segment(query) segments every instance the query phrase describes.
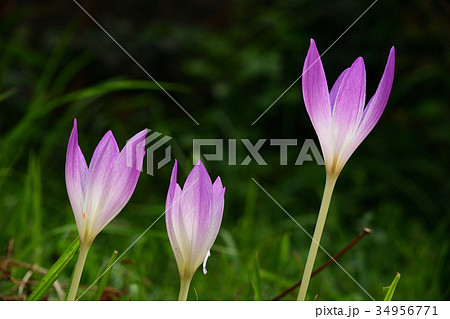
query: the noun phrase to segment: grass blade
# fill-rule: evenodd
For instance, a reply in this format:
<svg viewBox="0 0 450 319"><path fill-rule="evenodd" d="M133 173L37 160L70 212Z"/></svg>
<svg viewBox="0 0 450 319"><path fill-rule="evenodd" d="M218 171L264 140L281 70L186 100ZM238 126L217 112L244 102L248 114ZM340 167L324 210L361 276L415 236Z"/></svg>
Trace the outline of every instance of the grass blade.
<svg viewBox="0 0 450 319"><path fill-rule="evenodd" d="M50 287L56 280L67 265L72 259L76 254L80 246L80 242L78 238L72 242L62 255L50 269L47 273L41 280L37 286L26 300L31 301L35 301L40 300Z"/></svg>
<svg viewBox="0 0 450 319"><path fill-rule="evenodd" d="M93 300L100 300L107 283L109 279L112 268L112 267L118 256L118 253L115 249L112 255L104 273L99 282L96 293Z"/></svg>
<svg viewBox="0 0 450 319"><path fill-rule="evenodd" d="M389 288L385 296L384 301L391 301L393 297L393 295L395 291L396 287L401 275L399 274L401 273L397 273L397 274L389 287Z"/></svg>
<svg viewBox="0 0 450 319"><path fill-rule="evenodd" d="M258 257L256 254L255 259L255 265L254 274L253 278L252 283L255 293L255 300L257 301L261 301L262 299L261 281L260 268Z"/></svg>

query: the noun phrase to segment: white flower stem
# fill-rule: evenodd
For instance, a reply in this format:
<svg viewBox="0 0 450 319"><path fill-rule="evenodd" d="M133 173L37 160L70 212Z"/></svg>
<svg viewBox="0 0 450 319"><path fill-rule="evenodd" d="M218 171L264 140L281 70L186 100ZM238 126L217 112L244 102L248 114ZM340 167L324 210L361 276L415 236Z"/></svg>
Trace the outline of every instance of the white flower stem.
<svg viewBox="0 0 450 319"><path fill-rule="evenodd" d="M190 283L192 279L193 276L180 275L180 289L179 294L178 301L186 301L188 296L189 289Z"/></svg>
<svg viewBox="0 0 450 319"><path fill-rule="evenodd" d="M326 181L324 191L320 208L310 248L305 267L300 288L297 300L300 301L304 301L306 294L317 253L325 223L331 199L333 191L338 175L336 174L327 174Z"/></svg>
<svg viewBox="0 0 450 319"><path fill-rule="evenodd" d="M86 244L82 242L80 246L80 249L78 258L77 262L75 266L74 272L67 299L69 301L74 301L76 297L76 295L79 285L82 273L86 259L90 246L90 244Z"/></svg>

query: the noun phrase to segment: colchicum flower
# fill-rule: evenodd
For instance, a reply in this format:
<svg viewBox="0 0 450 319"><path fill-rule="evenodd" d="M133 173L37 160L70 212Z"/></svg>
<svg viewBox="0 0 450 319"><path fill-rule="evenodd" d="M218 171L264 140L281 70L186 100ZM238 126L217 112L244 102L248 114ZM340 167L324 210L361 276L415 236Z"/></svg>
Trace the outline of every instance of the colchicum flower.
<svg viewBox="0 0 450 319"><path fill-rule="evenodd" d="M70 291L67 300L74 300L84 264L89 248L97 235L124 207L132 196L140 174L145 153L145 138L147 130L139 132L129 140L121 152L111 131L107 132L97 145L88 168L82 152L78 144L77 123L75 118L73 129L70 136L67 151L65 171L66 187L77 225L80 241L80 253L76 266Z"/></svg>
<svg viewBox="0 0 450 319"><path fill-rule="evenodd" d="M362 57L358 57L349 69L343 70L329 92L324 70L315 42L311 38L310 47L304 65L302 82L303 96L307 111L320 142L324 158L326 170L326 183L317 221L300 288L298 300L304 300L325 222L335 183L341 171L348 159L375 126L382 114L387 103L393 83L395 58L395 52L394 47L391 48L385 69L377 89L365 108L366 96L366 78L364 62Z"/></svg>
<svg viewBox="0 0 450 319"><path fill-rule="evenodd" d="M395 58L395 52L394 47L391 48L384 72L376 92L365 108L366 96L366 78L364 62L362 57L358 57L349 69L343 70L329 92L324 70L315 42L311 39L310 47L304 64L302 82L303 95L306 108L319 139L324 157L326 167L328 174L339 174L345 164L351 155L375 126L382 114L387 103L393 83Z"/></svg>
<svg viewBox="0 0 450 319"><path fill-rule="evenodd" d="M179 272L181 285L180 288L179 300L186 300L188 293L190 282L197 268L203 263L203 271L206 275L206 261L210 254L210 250L218 234L222 218L224 205L224 196L225 190L219 177L212 183L207 171L200 161L196 164L188 176L182 190L177 183L177 162L175 161L167 197L165 217L169 239L175 256Z"/></svg>

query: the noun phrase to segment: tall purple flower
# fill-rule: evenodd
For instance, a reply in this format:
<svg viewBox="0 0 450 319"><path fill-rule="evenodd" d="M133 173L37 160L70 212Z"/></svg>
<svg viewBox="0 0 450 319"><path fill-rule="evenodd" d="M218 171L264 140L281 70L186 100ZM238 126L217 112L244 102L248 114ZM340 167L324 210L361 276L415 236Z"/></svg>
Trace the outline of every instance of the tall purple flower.
<svg viewBox="0 0 450 319"><path fill-rule="evenodd" d="M311 38L310 47L304 65L302 83L304 101L311 120L319 139L324 157L327 172L331 174L339 174L345 164L351 155L375 126L382 114L387 103L393 83L395 58L395 52L394 47L391 48L384 72L376 92L365 108L366 98L366 78L364 62L362 57L358 57L349 69L343 70L329 92L324 70L315 42Z"/></svg>
<svg viewBox="0 0 450 319"><path fill-rule="evenodd" d="M101 140L94 151L89 167L78 144L77 123L75 118L74 125L69 140L67 151L65 171L66 185L69 198L75 218L80 238L80 255L77 264L75 273L68 300L73 300L75 296L85 259L90 246L97 235L123 208L132 196L140 174L145 153L145 137L148 130L143 130L131 138L120 153L112 132L108 131Z"/></svg>
<svg viewBox="0 0 450 319"><path fill-rule="evenodd" d="M343 71L329 92L324 70L313 38L311 39L310 46L304 65L302 83L304 101L309 115L321 145L326 167L326 180L324 192L312 241L305 267L297 300L304 300L305 298L330 203L334 187L341 170L352 154L375 126L382 114L387 103L393 83L395 58L395 50L392 46L383 75L375 93L366 106L366 78L363 57L358 57L350 68Z"/></svg>
<svg viewBox="0 0 450 319"><path fill-rule="evenodd" d="M190 282L197 268L203 263L203 271L206 275L206 261L210 254L210 250L218 234L223 214L225 189L222 185L220 177L218 177L213 184L203 164L199 161L194 167L187 178L182 190L177 183L177 162L175 161L167 197L165 218L169 238L176 260L179 272L181 284L180 291L179 300L186 300Z"/></svg>

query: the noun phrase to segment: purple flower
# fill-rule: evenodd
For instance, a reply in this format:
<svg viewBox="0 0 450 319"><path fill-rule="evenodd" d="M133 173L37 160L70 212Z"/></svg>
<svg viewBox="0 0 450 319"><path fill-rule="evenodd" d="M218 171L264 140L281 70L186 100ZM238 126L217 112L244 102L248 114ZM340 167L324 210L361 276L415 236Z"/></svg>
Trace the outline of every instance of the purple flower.
<svg viewBox="0 0 450 319"><path fill-rule="evenodd" d="M196 164L188 176L182 190L177 183L177 163L175 160L166 202L166 224L169 238L176 260L181 279L186 278L190 281L193 275L203 261L203 270L206 275L206 261L210 253L210 250L218 234L222 218L224 205L224 196L225 190L219 177L212 183L207 171L200 161Z"/></svg>
<svg viewBox="0 0 450 319"><path fill-rule="evenodd" d="M381 116L387 103L392 86L394 74L395 54L394 47L391 48L384 72L376 92L365 108L366 96L366 79L364 62L362 57L358 57L349 69L344 70L338 78L329 92L324 70L315 42L311 39L310 47L304 65L302 82L304 102L308 113L319 139L324 157L327 173L338 175L351 155L370 132L376 124Z"/></svg>
<svg viewBox="0 0 450 319"><path fill-rule="evenodd" d="M106 133L97 146L88 167L82 152L78 144L77 123L75 118L73 129L70 136L67 151L65 171L66 184L69 197L76 221L81 243L90 245L100 231L120 212L130 199L136 186L142 166L145 150L145 137L148 130L143 130L131 138L120 153L118 147L111 130Z"/></svg>

